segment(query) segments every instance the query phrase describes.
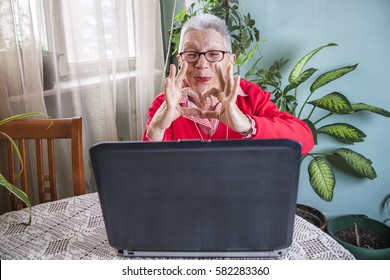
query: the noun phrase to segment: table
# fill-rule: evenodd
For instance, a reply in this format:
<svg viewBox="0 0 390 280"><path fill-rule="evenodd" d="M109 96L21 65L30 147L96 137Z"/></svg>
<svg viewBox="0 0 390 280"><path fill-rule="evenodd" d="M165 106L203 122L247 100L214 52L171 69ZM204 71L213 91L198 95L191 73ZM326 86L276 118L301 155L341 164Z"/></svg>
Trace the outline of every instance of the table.
<svg viewBox="0 0 390 280"><path fill-rule="evenodd" d="M0 216L0 259L22 260L35 259L54 259L59 260L68 259L122 259L123 257L117 255L116 250L109 245L97 192L37 205L32 208L33 222L29 227L24 224L28 218L28 210L24 209L6 213ZM316 227L300 217L296 216L294 225L293 242L286 255L281 258L285 259L354 259L353 255L328 235Z"/></svg>

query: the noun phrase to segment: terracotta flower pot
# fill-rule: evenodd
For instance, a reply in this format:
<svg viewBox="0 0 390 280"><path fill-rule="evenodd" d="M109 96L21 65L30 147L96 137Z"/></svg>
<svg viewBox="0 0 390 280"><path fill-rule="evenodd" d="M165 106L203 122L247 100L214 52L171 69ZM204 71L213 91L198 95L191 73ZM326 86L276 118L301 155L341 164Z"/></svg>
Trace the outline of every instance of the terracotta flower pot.
<svg viewBox="0 0 390 280"><path fill-rule="evenodd" d="M346 215L342 216L339 216L328 220L327 231L331 236L354 255L356 259L390 259L390 228L385 224L369 218L363 215ZM346 229L358 231L362 233L358 233L360 246L344 241L338 237L340 230L346 230ZM365 240L364 240L366 233L370 233L370 235L375 236L380 242L381 248L377 249L373 248L363 248Z"/></svg>

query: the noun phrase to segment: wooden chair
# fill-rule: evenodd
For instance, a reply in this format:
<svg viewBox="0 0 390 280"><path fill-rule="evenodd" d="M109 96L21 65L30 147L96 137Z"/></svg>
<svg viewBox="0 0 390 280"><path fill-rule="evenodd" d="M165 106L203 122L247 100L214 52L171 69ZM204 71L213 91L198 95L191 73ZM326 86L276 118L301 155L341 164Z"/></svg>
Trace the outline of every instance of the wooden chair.
<svg viewBox="0 0 390 280"><path fill-rule="evenodd" d="M8 172L9 176L8 180L14 185L20 180L20 187L24 192L28 194L28 179L26 166L28 163L26 153L26 140L31 139L35 140L38 190L39 194L39 203L57 200L57 186L55 164L54 139L70 139L71 143L72 168L74 195L80 195L85 193L84 177L82 143L82 117L76 117L74 118L50 119L22 119L9 122L0 126L0 131L5 133L17 142L24 165L22 173L20 174L19 160L9 140L7 140L8 162ZM47 147L47 153L48 171L45 172L44 167L45 157L43 152ZM11 207L13 211L17 209L15 197L11 195ZM7 139L5 136L0 133L0 139ZM48 181L49 187L45 187L45 181ZM47 194L50 194L50 199L46 200Z"/></svg>

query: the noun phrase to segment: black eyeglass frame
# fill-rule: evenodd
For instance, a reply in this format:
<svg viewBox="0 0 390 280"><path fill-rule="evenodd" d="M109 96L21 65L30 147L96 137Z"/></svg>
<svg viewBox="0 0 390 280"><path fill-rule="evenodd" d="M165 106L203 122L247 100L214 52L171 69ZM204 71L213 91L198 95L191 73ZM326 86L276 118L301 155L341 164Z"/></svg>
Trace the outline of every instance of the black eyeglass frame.
<svg viewBox="0 0 390 280"><path fill-rule="evenodd" d="M222 61L225 57L225 53L230 55L232 53L228 51L216 50L210 50L205 52L191 51L186 51L179 53L180 56L182 60L187 62L188 63L195 63L200 59L201 55L204 55L205 58L208 62L213 63ZM210 61L207 57L207 54L211 52L217 52L222 53L222 58L219 60L214 61ZM198 57L196 60L189 62L188 61L184 59L182 55L186 53L195 53L199 56Z"/></svg>

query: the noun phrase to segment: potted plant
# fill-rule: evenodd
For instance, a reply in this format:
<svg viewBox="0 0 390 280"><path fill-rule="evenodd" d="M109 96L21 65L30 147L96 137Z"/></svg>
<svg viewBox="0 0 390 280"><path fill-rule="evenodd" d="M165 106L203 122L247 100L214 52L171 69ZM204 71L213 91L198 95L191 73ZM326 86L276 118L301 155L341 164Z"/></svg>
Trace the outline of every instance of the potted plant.
<svg viewBox="0 0 390 280"><path fill-rule="evenodd" d="M4 187L10 192L25 203L29 209L29 218L27 223L25 224L30 225L31 223L31 204L29 199L26 193L21 190L13 185L6 179L4 175L0 173L0 186ZM17 145L12 138L7 135L7 134L1 131L1 125L14 120L29 117L38 115L42 115L43 114L36 112L32 112L34 113L28 113L15 115L4 119L0 120L0 134L2 135L9 140L15 151L20 161L21 167L21 171L19 172L22 172L23 168L23 162Z"/></svg>
<svg viewBox="0 0 390 280"><path fill-rule="evenodd" d="M304 69L306 63L320 51L325 48L336 46L333 42L315 49L304 56L292 69L289 76L289 84L284 87L282 85L282 78L280 72L288 60L280 60L275 62L268 71L255 67L248 72L246 78L256 77L252 80L260 84L263 88L272 87L273 100L281 110L286 111L305 121L312 131L315 141L315 145L319 145L319 135L324 134L329 135L342 144L352 144L363 141L366 136L362 130L348 123L334 122L330 121L332 116L336 115L341 116L346 115L350 116L363 110L378 114L386 117L390 117L390 112L382 108L362 103L351 103L345 95L339 92L332 92L316 99L311 99L316 90L330 83L355 70L358 65L356 64L335 69L321 74L312 82L306 98L300 106L297 101L298 87L309 80L319 70L314 68ZM308 154L302 157L302 161L307 158L311 158L308 167L310 181L310 185L320 198L326 201L331 201L333 197L333 191L336 183L335 178L335 173L332 167L332 163L327 160L331 157L336 157L341 160L343 165L351 169L355 172L366 178L373 179L377 176L370 160L361 154L348 148L342 147L326 152L317 152L315 148ZM313 115L314 110L322 110L322 115ZM311 110L305 115L304 107L311 106Z"/></svg>
<svg viewBox="0 0 390 280"><path fill-rule="evenodd" d="M390 227L383 223L363 215L343 215L341 216L335 217L328 220L327 231L331 236L354 255L356 259L390 259Z"/></svg>
<svg viewBox="0 0 390 280"><path fill-rule="evenodd" d="M335 91L316 99L312 99L313 93L320 88L355 70L358 64L346 66L320 74L314 79L314 74L320 70L313 68L303 69L308 61L324 48L338 46L334 42L319 47L310 52L297 62L290 72L287 86L282 86L282 80L281 69L287 64L288 60L284 59L277 60L268 70L258 68L256 62L252 69L246 74L246 78L255 82L265 89L269 89L273 96L273 100L280 110L286 111L305 121L312 131L316 146L319 146L319 135L324 134L329 135L344 145L352 144L364 141L366 134L358 128L348 123L330 121L332 116L351 115L363 110L378 114L385 117L390 117L390 112L382 108L362 103L351 103L346 95ZM336 183L334 169L332 165L336 162L340 164L365 178L374 179L377 175L371 161L361 154L349 148L343 146L334 150L319 152L314 148L312 152L302 157L302 161L311 158L308 167L310 185L318 196L325 201L330 202L333 197L333 193ZM308 93L302 104L298 104L298 87L303 84L309 82L312 77L312 82ZM312 106L311 110L305 115L305 106ZM322 115L312 114L316 110L321 110ZM309 215L315 215L318 210L314 209ZM308 210L314 208L308 207L297 213ZM337 158L338 161L329 161L330 158Z"/></svg>

